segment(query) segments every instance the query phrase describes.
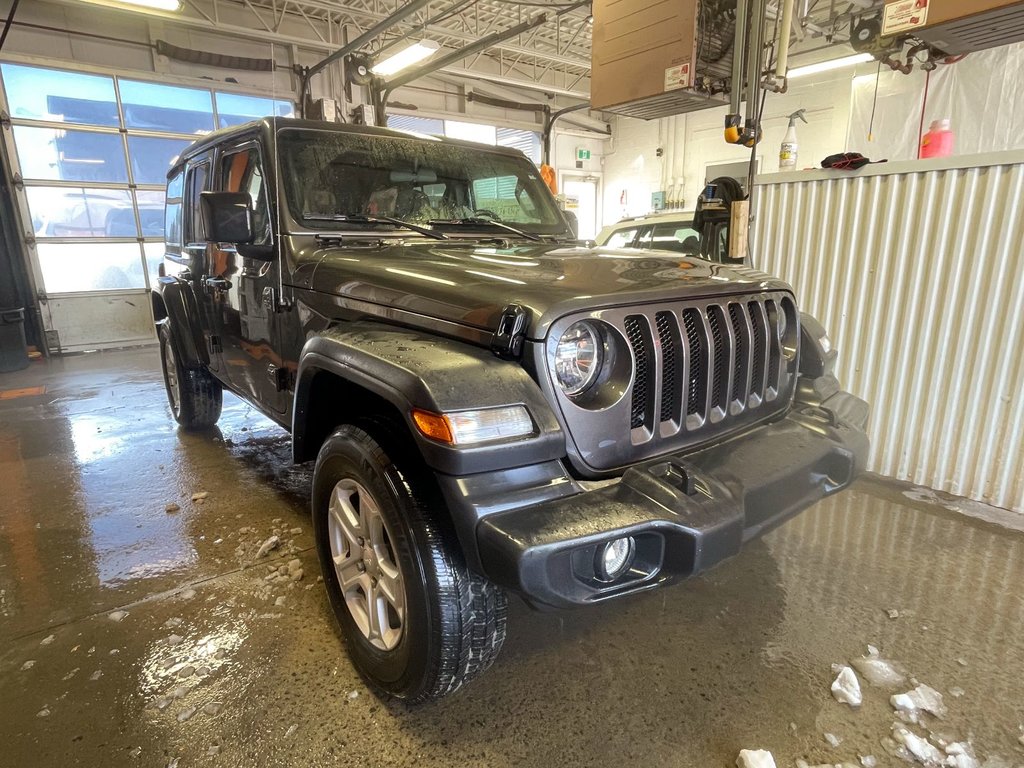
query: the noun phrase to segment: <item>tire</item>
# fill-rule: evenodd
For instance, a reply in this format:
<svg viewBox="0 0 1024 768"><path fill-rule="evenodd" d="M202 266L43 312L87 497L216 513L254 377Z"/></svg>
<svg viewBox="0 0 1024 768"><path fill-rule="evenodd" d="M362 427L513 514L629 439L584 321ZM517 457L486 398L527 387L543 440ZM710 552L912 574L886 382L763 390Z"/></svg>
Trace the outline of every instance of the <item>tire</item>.
<svg viewBox="0 0 1024 768"><path fill-rule="evenodd" d="M169 404L175 420L186 430L195 431L207 429L216 424L221 414L223 401L223 387L206 368L188 369L183 365L175 352L169 325L165 322L159 325L159 341L164 382Z"/></svg>
<svg viewBox="0 0 1024 768"><path fill-rule="evenodd" d="M313 483L313 528L329 599L355 667L375 688L415 704L448 695L490 666L499 653L506 633L507 597L501 589L468 569L454 535L437 512L442 502L432 478L417 456L393 439L398 425L374 424L367 427L388 446L387 450L366 431L353 425L340 426L324 443L317 459ZM369 623L367 605L376 608L377 633ZM359 538L352 522L361 520L364 537ZM339 521L347 516L348 530ZM342 575L349 586L343 590Z"/></svg>

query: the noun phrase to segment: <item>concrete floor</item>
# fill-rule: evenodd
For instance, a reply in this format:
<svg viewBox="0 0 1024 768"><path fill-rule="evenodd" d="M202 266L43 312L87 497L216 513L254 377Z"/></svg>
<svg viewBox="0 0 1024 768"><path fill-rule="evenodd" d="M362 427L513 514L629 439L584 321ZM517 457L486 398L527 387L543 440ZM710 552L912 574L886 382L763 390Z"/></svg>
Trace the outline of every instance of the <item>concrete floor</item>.
<svg viewBox="0 0 1024 768"><path fill-rule="evenodd" d="M228 765L731 766L741 748L769 748L780 765L856 763L858 755L877 755L879 765L899 764L882 745L894 721L887 691L864 684L865 705L856 712L832 699L830 665L857 657L872 643L917 679L943 692L950 713L942 722L928 717L928 729L951 740L971 739L978 756L993 766L1024 765L1024 688L1024 534L955 513L905 486L868 479L777 530L707 576L631 601L562 614L539 614L513 603L505 652L486 676L446 701L413 709L374 697L353 670L334 627L316 565L307 516L309 466L291 467L287 436L239 401L229 397L218 434L198 436L177 432L166 405L155 351L148 349L68 358L0 377L0 390L45 384L46 393L0 400L0 766ZM289 545L273 562L301 557L306 577L297 585L266 587L264 563L248 568L255 547L276 530ZM190 500L198 490L210 493L202 504ZM832 748L823 734L842 739Z"/></svg>

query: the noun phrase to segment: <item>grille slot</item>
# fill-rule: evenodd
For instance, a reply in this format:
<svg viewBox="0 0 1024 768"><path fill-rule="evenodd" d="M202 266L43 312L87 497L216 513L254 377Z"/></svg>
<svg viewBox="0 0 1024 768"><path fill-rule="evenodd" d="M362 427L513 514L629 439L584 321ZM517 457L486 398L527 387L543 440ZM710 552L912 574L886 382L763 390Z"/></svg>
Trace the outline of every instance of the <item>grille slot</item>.
<svg viewBox="0 0 1024 768"><path fill-rule="evenodd" d="M712 306L708 308L707 316L713 344L713 371L711 387L711 402L712 408L725 408L727 382L725 378L728 374L728 353L723 340L723 332L720 307Z"/></svg>
<svg viewBox="0 0 1024 768"><path fill-rule="evenodd" d="M777 390L779 383L779 364L781 356L781 344L779 338L779 324L780 320L778 304L774 300L769 300L764 303L767 316L768 338L769 353L768 358L768 368L767 389L772 390Z"/></svg>
<svg viewBox="0 0 1024 768"><path fill-rule="evenodd" d="M751 321L753 340L753 359L751 369L751 392L760 399L764 400L765 384L765 357L768 334L763 306L760 302L751 301L747 305Z"/></svg>
<svg viewBox="0 0 1024 768"><path fill-rule="evenodd" d="M690 366L689 379L687 383L687 407L686 412L688 416L701 416L705 413L707 400L705 359L706 355L707 343L700 311L694 308L688 308L683 311L683 320L687 338Z"/></svg>
<svg viewBox="0 0 1024 768"><path fill-rule="evenodd" d="M679 336L678 321L671 312L657 312L656 317L656 324L662 356L662 384L659 421L679 422L680 418L683 376L683 353Z"/></svg>
<svg viewBox="0 0 1024 768"><path fill-rule="evenodd" d="M648 414L650 410L654 380L652 373L653 357L649 342L646 317L636 315L632 315L625 318L624 325L627 338L632 348L635 361L630 428L634 429L645 426L648 421Z"/></svg>
<svg viewBox="0 0 1024 768"><path fill-rule="evenodd" d="M742 315L744 311L741 305L732 302L728 308L734 339L732 372L733 376L730 402L736 402L745 403L749 393L749 378L747 374L750 368L748 330L746 318Z"/></svg>

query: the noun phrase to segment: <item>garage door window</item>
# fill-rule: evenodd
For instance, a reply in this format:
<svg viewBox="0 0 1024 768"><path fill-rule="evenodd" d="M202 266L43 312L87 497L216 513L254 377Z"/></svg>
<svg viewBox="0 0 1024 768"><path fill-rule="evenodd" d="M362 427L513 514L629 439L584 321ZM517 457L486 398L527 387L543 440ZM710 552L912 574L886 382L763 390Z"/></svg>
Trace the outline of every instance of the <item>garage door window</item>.
<svg viewBox="0 0 1024 768"><path fill-rule="evenodd" d="M128 184L128 175L122 138L116 133L101 133L82 130L72 130L28 127L19 125L14 127L14 134L22 175L26 178L45 180L106 182Z"/></svg>
<svg viewBox="0 0 1024 768"><path fill-rule="evenodd" d="M211 91L206 90L164 85L146 82L120 80L120 93L126 127L154 131L189 134L201 134L213 131L215 124Z"/></svg>
<svg viewBox="0 0 1024 768"><path fill-rule="evenodd" d="M25 186L23 199L37 244L35 256L46 293L144 288L154 283L158 250L164 249L164 193L167 171L176 157L198 137L218 127L234 125L270 114L292 116L290 101L200 88L5 62L0 64L6 110L11 116L14 155ZM180 185L169 211L180 205ZM181 231L168 233L171 240L180 243Z"/></svg>
<svg viewBox="0 0 1024 768"><path fill-rule="evenodd" d="M12 118L19 119L116 127L120 125L113 77L102 76L5 63L0 65L6 90L8 104Z"/></svg>

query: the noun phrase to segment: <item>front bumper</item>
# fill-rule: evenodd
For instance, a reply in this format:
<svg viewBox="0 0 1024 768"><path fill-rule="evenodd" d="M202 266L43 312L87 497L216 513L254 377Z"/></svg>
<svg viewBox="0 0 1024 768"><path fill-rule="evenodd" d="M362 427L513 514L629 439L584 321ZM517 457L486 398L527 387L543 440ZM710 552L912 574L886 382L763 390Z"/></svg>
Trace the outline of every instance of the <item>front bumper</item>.
<svg viewBox="0 0 1024 768"><path fill-rule="evenodd" d="M739 551L742 544L781 524L815 502L848 486L864 469L870 444L865 433L868 405L846 392L838 392L820 405L797 404L786 417L697 452L661 458L631 467L618 482L603 488L483 516L475 529L480 562L486 577L536 603L559 607L586 604L648 589L705 571ZM633 536L636 543L635 565L617 582L602 582L594 576L593 563L599 545L621 536Z"/></svg>

